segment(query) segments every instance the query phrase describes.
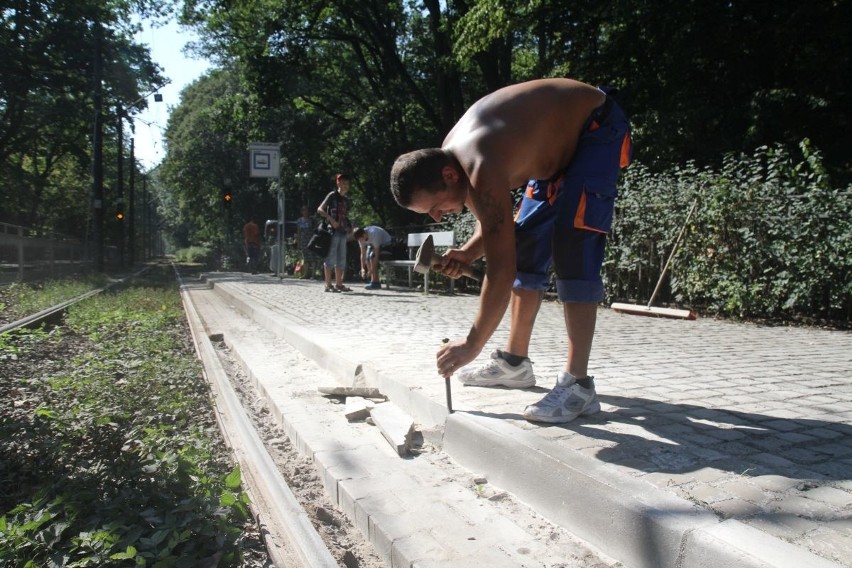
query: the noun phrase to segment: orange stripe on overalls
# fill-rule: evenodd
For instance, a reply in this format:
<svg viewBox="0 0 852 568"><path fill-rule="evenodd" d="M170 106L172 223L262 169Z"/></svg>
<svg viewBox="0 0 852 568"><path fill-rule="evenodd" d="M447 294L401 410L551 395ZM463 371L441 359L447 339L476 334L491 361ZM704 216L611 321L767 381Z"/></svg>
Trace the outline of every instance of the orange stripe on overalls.
<svg viewBox="0 0 852 568"><path fill-rule="evenodd" d="M622 144L620 160L620 168L623 169L627 167L631 162L630 158L632 145L632 141L629 132L625 134Z"/></svg>
<svg viewBox="0 0 852 568"><path fill-rule="evenodd" d="M548 182L547 195L547 200L552 207L558 193L558 189L561 183L563 176L561 176L556 179Z"/></svg>
<svg viewBox="0 0 852 568"><path fill-rule="evenodd" d="M525 197L531 199L533 198L534 182L531 182L527 185L525 193ZM519 216L521 211L521 207L518 207L514 215L514 222L517 222Z"/></svg>
<svg viewBox="0 0 852 568"><path fill-rule="evenodd" d="M587 226L585 223L585 214L587 201L586 200L586 190L584 186L580 197L574 219L574 228L586 230L604 234L607 234L607 231Z"/></svg>

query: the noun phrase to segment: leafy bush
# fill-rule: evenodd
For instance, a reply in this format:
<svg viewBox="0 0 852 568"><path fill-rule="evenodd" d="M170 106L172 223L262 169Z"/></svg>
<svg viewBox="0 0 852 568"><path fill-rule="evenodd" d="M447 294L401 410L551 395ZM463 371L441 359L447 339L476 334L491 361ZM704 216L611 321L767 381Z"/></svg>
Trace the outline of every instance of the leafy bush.
<svg viewBox="0 0 852 568"><path fill-rule="evenodd" d="M738 318L784 320L826 320L845 327L852 321L852 210L852 187L834 188L825 171L820 154L805 139L800 146L801 155L796 158L780 146L758 148L752 155L727 156L718 168L700 168L692 162L663 172L653 172L640 163L634 163L623 173L604 268L607 303L618 301L647 304L692 205L696 205L654 305L679 304L699 309L704 314ZM472 234L475 220L469 212L447 218L447 227L455 230L461 244Z"/></svg>
<svg viewBox="0 0 852 568"><path fill-rule="evenodd" d="M23 334L17 341L16 358L48 362L26 367L39 369L35 376L3 377L4 391L13 393L16 403L0 414L0 482L6 490L0 493L0 565L7 566L235 566L239 564L238 542L248 514L246 495L240 491L240 473L230 465L211 414L208 389L187 339L180 298L172 279L169 288L143 287L98 296L69 311L65 326L49 334Z"/></svg>
<svg viewBox="0 0 852 568"><path fill-rule="evenodd" d="M197 264L208 265L213 258L214 252L210 246L192 246L190 247L177 250L174 255L176 262L187 264Z"/></svg>
<svg viewBox="0 0 852 568"><path fill-rule="evenodd" d="M662 173L652 173L640 164L633 164L624 174L614 227L605 267L608 297L613 301L648 301L691 204L698 203L669 269L666 286L656 302L693 305L707 313L733 317L782 319L795 318L821 318L848 324L852 316L852 227L852 186L842 189L832 187L823 167L820 155L806 141L802 142L799 162L781 147L761 147L750 156L728 156L718 169L700 169L691 164Z"/></svg>

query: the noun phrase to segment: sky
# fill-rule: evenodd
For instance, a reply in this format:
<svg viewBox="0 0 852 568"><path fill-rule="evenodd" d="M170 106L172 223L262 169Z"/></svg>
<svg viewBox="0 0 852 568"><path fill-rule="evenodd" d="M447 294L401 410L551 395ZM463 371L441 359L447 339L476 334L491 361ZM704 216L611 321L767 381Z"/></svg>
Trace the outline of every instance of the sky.
<svg viewBox="0 0 852 568"><path fill-rule="evenodd" d="M151 51L151 59L163 68L162 75L172 81L158 92L163 95L163 102L155 102L153 94L148 97L148 107L144 112L133 114L135 131L133 135L135 158L141 163L144 170L151 169L160 163L165 156L162 139L171 109L179 105L181 90L206 72L210 67L210 63L205 60L190 59L183 54L185 44L197 38L193 32L182 30L177 23L171 22L166 26L154 28L147 25L136 37L137 41L148 46Z"/></svg>

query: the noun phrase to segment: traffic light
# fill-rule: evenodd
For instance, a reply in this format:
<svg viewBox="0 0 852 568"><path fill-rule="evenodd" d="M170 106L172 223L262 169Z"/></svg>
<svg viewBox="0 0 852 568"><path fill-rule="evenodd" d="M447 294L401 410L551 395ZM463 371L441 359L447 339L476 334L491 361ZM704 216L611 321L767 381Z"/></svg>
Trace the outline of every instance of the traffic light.
<svg viewBox="0 0 852 568"><path fill-rule="evenodd" d="M124 218L124 206L123 199L119 199L116 205L116 209L115 218L121 222Z"/></svg>
<svg viewBox="0 0 852 568"><path fill-rule="evenodd" d="M225 208L230 208L232 203L233 198L231 193L229 192L231 191L225 191L223 194L223 203Z"/></svg>

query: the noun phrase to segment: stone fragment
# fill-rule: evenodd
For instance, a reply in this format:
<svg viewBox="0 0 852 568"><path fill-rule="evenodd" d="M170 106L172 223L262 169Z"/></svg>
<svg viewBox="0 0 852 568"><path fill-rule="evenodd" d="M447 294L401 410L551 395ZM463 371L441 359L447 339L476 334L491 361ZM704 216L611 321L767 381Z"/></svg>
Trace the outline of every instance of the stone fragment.
<svg viewBox="0 0 852 568"><path fill-rule="evenodd" d="M350 396L346 398L345 405L345 416L349 422L363 420L369 417L371 408L375 406L374 402L365 398L356 396Z"/></svg>
<svg viewBox="0 0 852 568"><path fill-rule="evenodd" d="M377 388L367 387L339 386L320 386L317 390L323 394L337 396L357 396L374 399L387 399Z"/></svg>
<svg viewBox="0 0 852 568"><path fill-rule="evenodd" d="M390 402L375 405L370 412L370 416L376 425L380 430L383 436L400 456L407 455L411 447L412 433L414 429L413 419L404 412L397 406Z"/></svg>

